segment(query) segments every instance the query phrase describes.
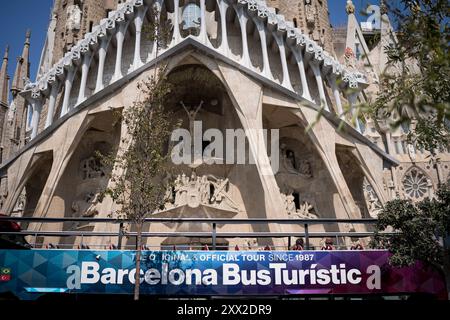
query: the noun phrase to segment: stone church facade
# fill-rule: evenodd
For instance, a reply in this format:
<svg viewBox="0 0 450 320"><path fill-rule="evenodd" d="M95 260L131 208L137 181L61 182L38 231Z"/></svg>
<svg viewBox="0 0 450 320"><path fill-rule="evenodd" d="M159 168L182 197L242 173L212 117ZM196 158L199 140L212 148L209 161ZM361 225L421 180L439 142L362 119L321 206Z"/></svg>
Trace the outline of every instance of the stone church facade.
<svg viewBox="0 0 450 320"><path fill-rule="evenodd" d="M155 213L154 217L243 218L281 218L304 219L327 218L374 218L386 202L397 197L418 200L433 196L438 184L449 180L450 150L439 150L438 157L430 160L429 153L407 143L406 136L410 128L399 128L396 133L377 127L369 120L352 121L352 116L343 112L346 107L372 99L376 95L378 78L387 63L382 48L390 38L390 24L385 11L382 16L379 44L368 48L364 33L356 19L352 2L347 3L348 25L340 38L335 36L328 20L327 0L164 0L92 1L56 0L36 82L29 81L29 32L11 84L5 70L10 58L6 50L0 75L1 146L0 185L1 211L7 215L32 217L107 217L114 212L115 206L108 197L100 201L97 195L112 182L94 155L99 151L105 153L120 149L124 127L114 118L114 111L131 105L138 97L138 83L152 75L161 63L165 63L168 78L175 86L167 105L182 122L182 127L189 130L193 120L201 121L203 130L216 129L225 134L227 129L255 130L246 136L248 149L255 157L255 164L204 164L178 166L174 192L161 212ZM93 231L115 231L116 226L67 223L50 225L32 223L22 226L35 231L58 230ZM250 232L254 231L287 232L302 231L303 226L268 224L257 226L225 225L218 228L222 232ZM145 33L154 18L170 24L170 39L159 49ZM271 146L265 144L262 129L278 131L279 170L269 173ZM148 231L210 231L209 225L189 224L176 225L152 224ZM203 245L205 241L159 237L146 240L153 247L183 244ZM367 231L360 225L340 224L331 226L316 225L309 231ZM251 248L254 239L223 239L223 245ZM46 238L41 242L72 246L80 242L79 238ZM89 238L91 248L106 246L113 238ZM286 246L284 240L272 239L272 245ZM152 5L157 7L157 18L150 14Z"/></svg>

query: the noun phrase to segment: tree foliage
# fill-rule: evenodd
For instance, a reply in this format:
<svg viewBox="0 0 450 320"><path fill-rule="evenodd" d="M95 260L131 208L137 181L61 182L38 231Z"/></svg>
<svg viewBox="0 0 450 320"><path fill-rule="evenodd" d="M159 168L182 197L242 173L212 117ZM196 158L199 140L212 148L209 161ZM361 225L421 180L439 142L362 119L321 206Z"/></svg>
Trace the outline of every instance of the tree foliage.
<svg viewBox="0 0 450 320"><path fill-rule="evenodd" d="M417 259L443 269L448 262L448 250L442 244L442 240L448 236L450 229L450 182L446 185L442 185L433 199L426 199L415 204L408 200L396 199L388 202L378 216L374 239L370 245L374 248L388 248L392 254L390 261L393 265L400 266L405 266L413 264ZM395 231L395 235L383 235L381 232L390 230Z"/></svg>
<svg viewBox="0 0 450 320"><path fill-rule="evenodd" d="M126 129L126 133L121 140L122 147L117 154L111 154L102 158L103 163L112 168L111 183L106 192L118 206L116 213L116 217L125 217L132 220L136 223L142 223L147 215L161 208L164 204L167 187L170 182L168 175L171 169L169 160L170 154L168 141L176 124L173 121L171 112L164 108L166 98L172 88L161 73L156 78L152 76L138 85L138 89L143 97L140 101L135 101L132 106L124 109L121 118L122 122Z"/></svg>
<svg viewBox="0 0 450 320"><path fill-rule="evenodd" d="M409 134L408 139L419 147L431 151L439 147L448 145L450 130L450 92L449 19L448 15L450 8L448 0L403 0L386 2L394 22L397 41L393 41L384 48L388 58L386 71L381 75L379 95L370 107L372 115L377 119L396 119L392 124L394 128L404 123L410 125L412 120L416 122L414 131Z"/></svg>
<svg viewBox="0 0 450 320"><path fill-rule="evenodd" d="M172 167L169 158L171 153L170 136L172 132L179 124L173 120L173 114L165 107L168 95L171 91L171 84L167 81L162 68L159 72L137 85L140 97L130 106L124 109L121 115L121 120L125 130L122 135L121 142L118 152L107 155L98 154L103 164L111 168L110 184L105 191L105 195L110 196L117 207L115 213L115 217L130 219L136 228L137 236L135 291L135 300L139 300L139 285L142 237L142 228L146 217L150 214L163 208L166 200L166 191L171 188L172 180L171 176Z"/></svg>

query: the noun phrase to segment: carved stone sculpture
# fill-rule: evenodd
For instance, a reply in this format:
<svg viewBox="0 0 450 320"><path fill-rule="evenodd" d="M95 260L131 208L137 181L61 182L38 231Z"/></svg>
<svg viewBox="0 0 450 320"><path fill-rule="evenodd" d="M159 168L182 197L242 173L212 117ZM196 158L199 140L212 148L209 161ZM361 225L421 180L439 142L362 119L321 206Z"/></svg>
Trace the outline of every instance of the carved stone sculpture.
<svg viewBox="0 0 450 320"><path fill-rule="evenodd" d="M99 202L99 199L100 193L89 192L84 195L83 199L74 201L72 204L71 208L75 215L85 217L92 217L98 214L98 211L96 207Z"/></svg>
<svg viewBox="0 0 450 320"><path fill-rule="evenodd" d="M99 160L94 157L89 157L89 158L82 160L80 165L80 169L82 173L83 177L83 180L99 178L99 177L103 177L105 174Z"/></svg>
<svg viewBox="0 0 450 320"><path fill-rule="evenodd" d="M282 193L281 195L285 202L285 206L287 214L292 218L305 219L315 219L319 218L314 214L310 212L313 210L313 206L309 203L305 201L305 202L300 203L300 205L298 209L297 210L296 205L294 199L295 199L292 193L288 194L284 194Z"/></svg>
<svg viewBox="0 0 450 320"><path fill-rule="evenodd" d="M371 184L369 182L366 177L364 177L363 184L363 191L366 204L368 210L371 217L375 218L379 215L378 214L383 208L382 204L377 195Z"/></svg>
<svg viewBox="0 0 450 320"><path fill-rule="evenodd" d="M228 178L225 179L216 177L212 175L197 176L193 171L189 179L184 173L177 176L174 182L173 191L174 197L167 192L165 208L178 207L186 205L190 207L195 208L202 204L230 210L237 210L238 206L229 194L229 182Z"/></svg>
<svg viewBox="0 0 450 320"><path fill-rule="evenodd" d="M81 26L82 11L80 9L78 5L72 5L67 7L67 16L66 29L71 31L76 30L80 30Z"/></svg>

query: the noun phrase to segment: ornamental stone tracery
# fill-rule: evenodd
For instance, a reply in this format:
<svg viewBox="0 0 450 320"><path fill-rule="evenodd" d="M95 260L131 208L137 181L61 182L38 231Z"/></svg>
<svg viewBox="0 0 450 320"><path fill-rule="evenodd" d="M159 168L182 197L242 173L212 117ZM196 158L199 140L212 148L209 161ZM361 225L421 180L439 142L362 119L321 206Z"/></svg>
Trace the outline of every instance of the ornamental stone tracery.
<svg viewBox="0 0 450 320"><path fill-rule="evenodd" d="M427 178L426 174L421 171L421 170L417 168L413 168L408 171L402 179L402 183L404 191L405 196L411 199L415 200L419 200L424 198L430 195L430 190L431 192L432 186L431 181Z"/></svg>
<svg viewBox="0 0 450 320"><path fill-rule="evenodd" d="M364 196L366 204L369 214L372 218L377 218L377 217L379 213L383 208L383 206L380 200L373 187L370 183L366 177L364 177L363 182L363 188Z"/></svg>

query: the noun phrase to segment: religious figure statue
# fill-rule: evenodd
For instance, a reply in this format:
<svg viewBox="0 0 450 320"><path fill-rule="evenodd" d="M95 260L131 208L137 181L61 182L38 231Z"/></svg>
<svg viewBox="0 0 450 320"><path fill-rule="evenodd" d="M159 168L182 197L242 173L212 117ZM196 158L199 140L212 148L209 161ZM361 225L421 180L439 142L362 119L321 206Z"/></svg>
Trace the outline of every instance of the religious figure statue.
<svg viewBox="0 0 450 320"><path fill-rule="evenodd" d="M383 206L371 184L369 182L366 177L364 177L363 184L363 192L367 208L371 217L376 218L379 212L382 210Z"/></svg>
<svg viewBox="0 0 450 320"><path fill-rule="evenodd" d="M25 189L24 189L18 198L15 206L13 210L14 213L16 213L15 216L22 216L25 209L26 203L26 194Z"/></svg>
<svg viewBox="0 0 450 320"><path fill-rule="evenodd" d="M81 26L81 24L82 12L78 5L72 5L67 7L67 16L66 29L71 31L74 30L80 30Z"/></svg>
<svg viewBox="0 0 450 320"><path fill-rule="evenodd" d="M192 137L193 137L194 131L194 124L196 117L197 114L200 110L204 102L205 101L200 101L200 103L195 110L193 107L190 111L187 107L186 107L183 101L180 101L180 103L187 114L189 122L189 129L191 136Z"/></svg>
<svg viewBox="0 0 450 320"><path fill-rule="evenodd" d="M318 219L317 215L314 214L309 211L313 210L313 206L309 203L305 201L299 204L299 208L297 209L294 199L295 199L292 193L286 194L281 194L285 202L285 206L287 214L292 218L309 219Z"/></svg>
<svg viewBox="0 0 450 320"><path fill-rule="evenodd" d="M16 106L14 101L16 100L13 100L10 105L7 116L7 121L12 124L12 123L14 119L14 115L16 111Z"/></svg>
<svg viewBox="0 0 450 320"><path fill-rule="evenodd" d="M210 183L208 180L207 176L203 176L201 179L201 188L200 192L201 196L201 202L204 203L209 203L210 197L211 197L210 192Z"/></svg>
<svg viewBox="0 0 450 320"><path fill-rule="evenodd" d="M311 0L305 0L305 11L306 21L309 27L314 27L315 19L315 15L316 11L311 2Z"/></svg>
<svg viewBox="0 0 450 320"><path fill-rule="evenodd" d="M294 214L296 212L296 208L294 200L294 196L291 194L287 194L285 198L286 203L286 209L289 215L290 214Z"/></svg>
<svg viewBox="0 0 450 320"><path fill-rule="evenodd" d="M306 159L299 162L298 168L296 168L297 163L295 155L293 151L286 149L286 145L283 143L280 147L281 150L280 173L288 173L296 175L303 176L306 178L312 178L312 172L310 163Z"/></svg>
<svg viewBox="0 0 450 320"><path fill-rule="evenodd" d="M412 162L413 160L413 163L416 159L416 152L413 144L409 143L407 146L409 156Z"/></svg>

